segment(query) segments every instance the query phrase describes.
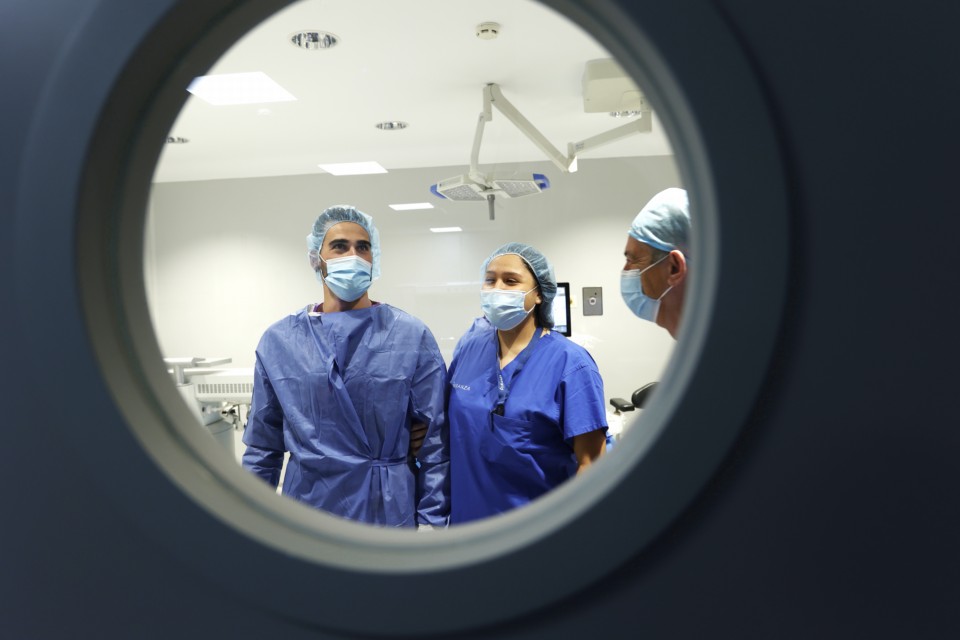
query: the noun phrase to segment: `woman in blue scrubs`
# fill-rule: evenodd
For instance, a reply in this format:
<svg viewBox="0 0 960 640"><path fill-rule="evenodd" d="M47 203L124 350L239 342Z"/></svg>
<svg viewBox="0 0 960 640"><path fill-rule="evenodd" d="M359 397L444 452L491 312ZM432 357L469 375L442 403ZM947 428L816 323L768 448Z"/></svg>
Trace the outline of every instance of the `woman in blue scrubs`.
<svg viewBox="0 0 960 640"><path fill-rule="evenodd" d="M540 252L526 244L509 243L496 250L485 262L482 269L481 307L484 314L458 342L449 371L448 419L450 428L451 524L495 515L528 503L586 468L604 453L607 427L602 378L594 361L585 349L553 331L552 303L557 287L552 267Z"/></svg>

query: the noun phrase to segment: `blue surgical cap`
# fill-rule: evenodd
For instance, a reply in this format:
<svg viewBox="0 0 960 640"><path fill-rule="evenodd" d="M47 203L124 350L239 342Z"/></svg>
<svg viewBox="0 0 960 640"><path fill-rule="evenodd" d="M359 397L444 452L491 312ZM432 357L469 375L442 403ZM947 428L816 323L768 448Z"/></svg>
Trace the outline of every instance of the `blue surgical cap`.
<svg viewBox="0 0 960 640"><path fill-rule="evenodd" d="M689 240L690 222L688 198L686 190L679 188L669 188L656 194L651 199L636 216L629 231L630 236L657 249L667 252L678 249L686 254Z"/></svg>
<svg viewBox="0 0 960 640"><path fill-rule="evenodd" d="M557 293L557 283L553 268L544 255L532 247L526 244L513 242L505 244L493 252L485 261L481 269L481 280L485 275L489 263L495 258L502 255L513 254L517 255L527 264L534 276L539 286L542 301L538 308L538 319L541 326L551 329L554 325L552 310L552 303Z"/></svg>
<svg viewBox="0 0 960 640"><path fill-rule="evenodd" d="M324 237L331 227L343 222L351 222L359 225L367 231L371 245L372 271L371 275L374 280L380 276L380 259L381 251L379 234L373 222L372 217L348 205L336 205L328 208L321 213L313 224L313 230L306 238L311 264L316 269L316 258L323 244Z"/></svg>

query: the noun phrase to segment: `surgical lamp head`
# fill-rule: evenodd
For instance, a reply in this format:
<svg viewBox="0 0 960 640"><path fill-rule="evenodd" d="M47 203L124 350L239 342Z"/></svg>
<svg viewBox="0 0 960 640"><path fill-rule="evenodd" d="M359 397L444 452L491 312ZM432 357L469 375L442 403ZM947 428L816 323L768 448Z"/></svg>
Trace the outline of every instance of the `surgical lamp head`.
<svg viewBox="0 0 960 640"><path fill-rule="evenodd" d="M359 225L366 230L369 236L371 247L372 269L371 275L372 279L377 279L380 275L380 261L381 249L378 231L373 222L372 217L349 205L337 205L325 209L318 217L313 225L312 232L306 236L308 255L312 268L316 271L319 267L319 254L326 234L334 226L343 222L351 222Z"/></svg>
<svg viewBox="0 0 960 640"><path fill-rule="evenodd" d="M528 267L536 280L538 285L542 302L537 305L537 319L540 326L551 329L554 325L552 310L552 304L557 292L557 281L552 266L543 254L528 244L513 242L504 245L497 249L485 260L481 269L481 281L484 277L488 266L493 259L502 255L513 254L519 256Z"/></svg>

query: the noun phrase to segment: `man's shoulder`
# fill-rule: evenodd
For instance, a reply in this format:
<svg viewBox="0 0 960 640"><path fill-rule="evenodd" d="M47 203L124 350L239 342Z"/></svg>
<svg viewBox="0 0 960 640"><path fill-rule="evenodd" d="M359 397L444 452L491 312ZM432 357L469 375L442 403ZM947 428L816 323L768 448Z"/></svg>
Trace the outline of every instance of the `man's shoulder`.
<svg viewBox="0 0 960 640"><path fill-rule="evenodd" d="M270 326L287 326L300 323L307 315L314 305L307 305L309 306L299 308L287 314L275 322Z"/></svg>
<svg viewBox="0 0 960 640"><path fill-rule="evenodd" d="M377 341L382 341L382 348L396 348L402 345L418 350L432 351L438 360L442 360L438 343L432 331L422 320L403 310L384 303L380 303L374 308L378 316L372 326L378 335Z"/></svg>
<svg viewBox="0 0 960 640"><path fill-rule="evenodd" d="M403 326L420 330L427 330L427 325L417 317L399 308L386 303L379 303L376 307L377 311L388 321Z"/></svg>
<svg viewBox="0 0 960 640"><path fill-rule="evenodd" d="M283 335L302 321L306 314L306 309L302 308L288 314L269 325L263 334L263 338L267 338L271 336Z"/></svg>

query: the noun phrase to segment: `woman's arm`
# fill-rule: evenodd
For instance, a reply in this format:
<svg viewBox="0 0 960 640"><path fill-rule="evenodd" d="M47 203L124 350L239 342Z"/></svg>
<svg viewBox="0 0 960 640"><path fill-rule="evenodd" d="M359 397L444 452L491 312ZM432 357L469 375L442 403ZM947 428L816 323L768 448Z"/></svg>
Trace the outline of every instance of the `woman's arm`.
<svg viewBox="0 0 960 640"><path fill-rule="evenodd" d="M581 473L583 470L603 455L605 451L606 441L606 429L598 429L573 437L573 448L578 463L577 474Z"/></svg>

